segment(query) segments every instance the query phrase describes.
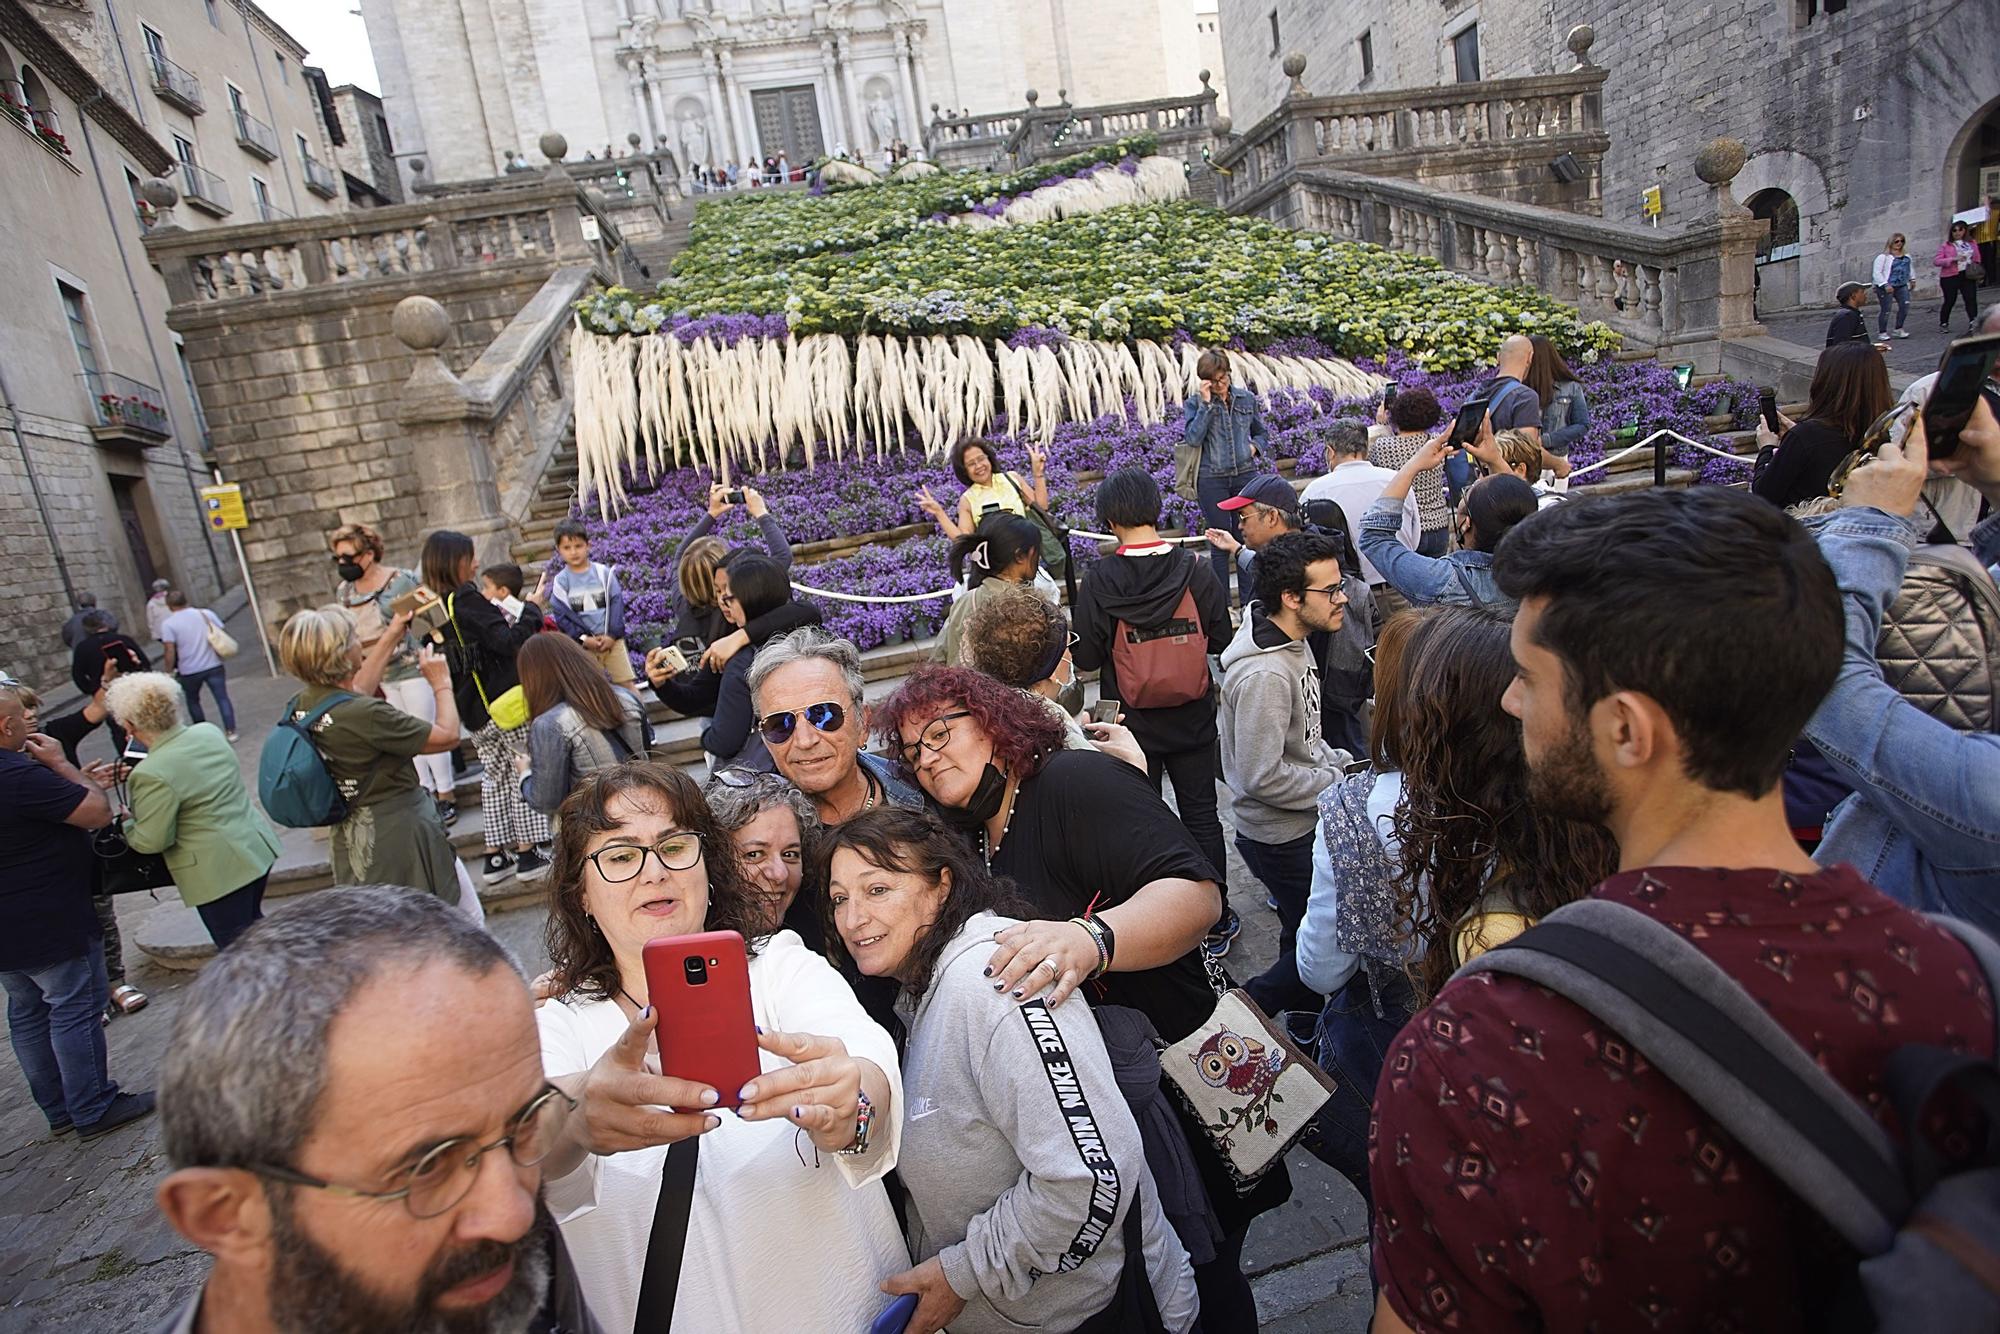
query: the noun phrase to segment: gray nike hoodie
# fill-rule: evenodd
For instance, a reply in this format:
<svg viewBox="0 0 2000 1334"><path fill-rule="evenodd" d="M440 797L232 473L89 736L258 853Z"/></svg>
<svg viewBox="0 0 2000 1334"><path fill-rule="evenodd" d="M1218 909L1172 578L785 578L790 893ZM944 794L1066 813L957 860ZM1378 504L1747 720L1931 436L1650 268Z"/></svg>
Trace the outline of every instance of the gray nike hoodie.
<svg viewBox="0 0 2000 1334"><path fill-rule="evenodd" d="M1219 723L1223 777L1230 790L1234 826L1241 836L1259 843L1283 844L1313 833L1318 795L1340 776L1322 754L1320 672L1304 639L1294 640L1264 614L1260 603L1252 602L1237 633L1221 657L1223 680Z"/></svg>
<svg viewBox="0 0 2000 1334"><path fill-rule="evenodd" d="M1081 994L1050 1010L1040 999L1023 1004L996 992L982 972L994 949L993 934L1016 921L984 912L971 918L940 955L929 987L913 1009L899 1002L909 1029L903 1057L905 1126L898 1168L911 1196L911 1255L918 1264L937 1255L949 1284L968 1305L949 1325L954 1334L980 1334L1029 1328L1072 1329L1112 1304L1126 1255L1121 1227L1135 1201L1140 1205L1148 1275L1167 1330L1184 1331L1193 1326L1199 1302L1186 1253L1162 1213L1136 1123L1122 1097L1094 1018Z"/></svg>

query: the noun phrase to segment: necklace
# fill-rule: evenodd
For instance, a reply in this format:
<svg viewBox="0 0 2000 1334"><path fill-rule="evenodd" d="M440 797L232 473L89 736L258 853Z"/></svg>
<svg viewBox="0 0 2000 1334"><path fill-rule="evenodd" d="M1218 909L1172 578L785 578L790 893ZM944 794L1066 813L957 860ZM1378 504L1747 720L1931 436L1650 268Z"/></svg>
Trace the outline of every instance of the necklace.
<svg viewBox="0 0 2000 1334"><path fill-rule="evenodd" d="M621 984L619 988L619 993L633 1008L636 1013L643 1013L646 1007L641 1005Z"/></svg>
<svg viewBox="0 0 2000 1334"><path fill-rule="evenodd" d="M878 797L878 786L877 781L871 771L864 765L858 765L865 781L867 792L859 813L865 813L873 809L877 803Z"/></svg>
<svg viewBox="0 0 2000 1334"><path fill-rule="evenodd" d="M1008 796L1005 817L998 837L990 840L982 827L981 833L982 857L988 869L1011 828L1011 821L1016 810L1019 787Z"/></svg>

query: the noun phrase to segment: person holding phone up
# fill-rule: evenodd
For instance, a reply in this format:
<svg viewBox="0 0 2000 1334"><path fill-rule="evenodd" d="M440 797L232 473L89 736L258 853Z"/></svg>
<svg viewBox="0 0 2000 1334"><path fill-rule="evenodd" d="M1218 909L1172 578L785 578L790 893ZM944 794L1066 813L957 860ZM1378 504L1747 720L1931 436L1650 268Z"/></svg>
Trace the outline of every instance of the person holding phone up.
<svg viewBox="0 0 2000 1334"><path fill-rule="evenodd" d="M548 940L556 994L536 1012L546 1074L581 1104L544 1164L546 1200L574 1260L585 1298L606 1329L665 1334L675 1325L656 1303L640 1308L656 1214L677 1207L688 1215L672 1308L683 1313L677 1327L725 1330L860 1330L891 1302L879 1285L909 1268L909 1255L882 1182L898 1157L904 1114L896 1049L832 966L786 929L770 933L760 896L749 887L734 842L719 826L691 778L668 766L641 761L598 773L563 804L552 879ZM659 1068L654 1036L662 1014L650 1003L643 949L652 940L723 930L738 931L748 947L750 998L763 1072L741 1089L703 1086ZM691 1187L663 1184L670 1153L699 1155Z"/></svg>
<svg viewBox="0 0 2000 1334"><path fill-rule="evenodd" d="M738 503L758 527L765 553L785 572L792 565L792 548L784 531L759 491L747 485L732 489L716 484L710 486L706 514L683 536L676 552L672 637L668 644L646 646L644 672L658 698L676 712L688 716L709 716L715 712L723 668L734 655L750 644L750 633L731 627L720 604L717 574L737 551L751 551L751 547L733 548L711 530ZM780 631L754 625L766 637ZM681 661L666 651L669 646L679 650Z"/></svg>
<svg viewBox="0 0 2000 1334"><path fill-rule="evenodd" d="M1397 540L1404 500L1418 475L1443 466L1448 454L1454 453L1452 430L1435 435L1402 466L1363 516L1357 541L1361 551L1397 591L1414 605L1455 605L1492 606L1511 611L1514 603L1499 591L1492 572L1492 552L1512 527L1538 510L1538 500L1531 485L1516 475L1504 474L1481 478L1469 488L1455 518L1460 548L1436 559L1408 549ZM1477 443L1483 451L1494 448L1489 417L1478 427Z"/></svg>
<svg viewBox="0 0 2000 1334"><path fill-rule="evenodd" d="M1232 383L1231 365L1226 350L1211 349L1202 353L1196 362L1197 391L1184 402L1183 441L1200 449L1200 462L1196 477L1196 498L1203 514L1205 529L1219 530L1240 541L1236 514L1222 508L1222 502L1236 495L1264 466L1263 444L1269 438L1256 394ZM1232 548L1213 546L1210 556L1215 577L1227 594L1235 562ZM1239 601L1246 605L1255 596L1248 575L1237 572Z"/></svg>

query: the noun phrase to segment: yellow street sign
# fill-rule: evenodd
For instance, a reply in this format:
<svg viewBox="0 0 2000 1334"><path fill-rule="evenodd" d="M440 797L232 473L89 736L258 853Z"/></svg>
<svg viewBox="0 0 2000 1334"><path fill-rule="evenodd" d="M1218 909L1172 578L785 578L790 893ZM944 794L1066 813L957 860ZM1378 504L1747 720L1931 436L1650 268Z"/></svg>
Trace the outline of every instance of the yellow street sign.
<svg viewBox="0 0 2000 1334"><path fill-rule="evenodd" d="M237 484L219 484L202 487L200 493L208 525L212 530L223 531L247 528L247 518L241 486Z"/></svg>

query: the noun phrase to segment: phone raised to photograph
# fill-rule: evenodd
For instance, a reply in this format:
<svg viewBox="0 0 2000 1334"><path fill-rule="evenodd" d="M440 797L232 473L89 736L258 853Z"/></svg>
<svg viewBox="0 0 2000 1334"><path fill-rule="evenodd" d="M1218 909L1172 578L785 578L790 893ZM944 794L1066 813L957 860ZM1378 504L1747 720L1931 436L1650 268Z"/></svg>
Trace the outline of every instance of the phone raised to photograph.
<svg viewBox="0 0 2000 1334"><path fill-rule="evenodd" d="M1490 397L1478 397L1462 405L1457 411L1447 443L1447 448L1461 448L1477 439L1484 418L1490 406Z"/></svg>
<svg viewBox="0 0 2000 1334"><path fill-rule="evenodd" d="M725 504L738 505L745 503L745 491L741 488L735 488L725 491L724 496Z"/></svg>
<svg viewBox="0 0 2000 1334"><path fill-rule="evenodd" d="M719 1094L719 1105L733 1108L741 1105L740 1090L761 1072L747 970L747 952L741 935L729 930L655 939L647 942L642 953L650 1005L660 1013L656 1036L662 1075L712 1086Z"/></svg>
<svg viewBox="0 0 2000 1334"><path fill-rule="evenodd" d="M1963 337L1950 345L1922 412L1929 457L1934 460L1952 458L1961 446L1961 434L1976 407L1982 390L1993 396L1987 384L2000 350L2000 332Z"/></svg>
<svg viewBox="0 0 2000 1334"><path fill-rule="evenodd" d="M1775 389L1767 386L1760 388L1759 399L1759 411L1766 427L1774 434L1783 434L1778 414Z"/></svg>

